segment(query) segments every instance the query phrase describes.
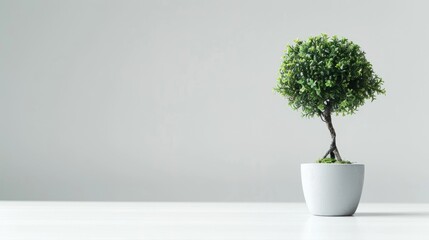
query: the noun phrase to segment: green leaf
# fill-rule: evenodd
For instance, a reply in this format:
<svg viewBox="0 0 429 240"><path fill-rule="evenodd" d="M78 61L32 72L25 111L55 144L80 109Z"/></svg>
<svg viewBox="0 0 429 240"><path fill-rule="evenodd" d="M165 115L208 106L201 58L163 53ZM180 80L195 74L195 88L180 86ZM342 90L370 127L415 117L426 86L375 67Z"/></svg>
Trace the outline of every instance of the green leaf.
<svg viewBox="0 0 429 240"><path fill-rule="evenodd" d="M340 38L336 36L330 37L324 33L310 38L304 41L296 39L295 44L287 45L279 71L279 77L277 83L276 91L288 99L290 106L301 111L303 116L312 117L320 114L322 106L326 107L325 103L329 102L332 113L343 115L352 114L368 100L374 100L378 94L385 94L383 87L383 81L373 70L371 63L366 59L364 51L356 44L344 38Z"/></svg>

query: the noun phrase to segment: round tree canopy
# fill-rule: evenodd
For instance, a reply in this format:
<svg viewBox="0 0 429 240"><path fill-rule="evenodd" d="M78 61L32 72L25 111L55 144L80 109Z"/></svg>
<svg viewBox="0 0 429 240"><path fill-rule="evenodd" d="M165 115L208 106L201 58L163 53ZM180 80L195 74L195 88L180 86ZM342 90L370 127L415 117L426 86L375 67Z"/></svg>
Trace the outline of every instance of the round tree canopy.
<svg viewBox="0 0 429 240"><path fill-rule="evenodd" d="M366 99L374 100L377 94L384 94L385 90L382 88L383 80L374 73L371 63L365 57L365 52L361 50L358 45L344 38L340 38L336 36L330 37L325 34L318 35L320 36L310 37L307 41L296 40L294 45L287 46L281 67L279 73L280 73L275 90L287 98L291 107L302 111L303 116L311 117L317 115L321 115L325 112L340 114L344 115L348 114L352 114L364 103Z"/></svg>

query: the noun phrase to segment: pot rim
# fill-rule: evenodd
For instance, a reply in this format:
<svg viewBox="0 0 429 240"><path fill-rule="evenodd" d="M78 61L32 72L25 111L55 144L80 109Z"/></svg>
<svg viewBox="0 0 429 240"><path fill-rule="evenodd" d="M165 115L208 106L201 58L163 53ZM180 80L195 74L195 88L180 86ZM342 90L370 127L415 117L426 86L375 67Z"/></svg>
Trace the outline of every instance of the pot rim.
<svg viewBox="0 0 429 240"><path fill-rule="evenodd" d="M301 165L312 165L329 166L359 166L363 165L363 166L366 164L358 163L345 164L335 163L301 163Z"/></svg>

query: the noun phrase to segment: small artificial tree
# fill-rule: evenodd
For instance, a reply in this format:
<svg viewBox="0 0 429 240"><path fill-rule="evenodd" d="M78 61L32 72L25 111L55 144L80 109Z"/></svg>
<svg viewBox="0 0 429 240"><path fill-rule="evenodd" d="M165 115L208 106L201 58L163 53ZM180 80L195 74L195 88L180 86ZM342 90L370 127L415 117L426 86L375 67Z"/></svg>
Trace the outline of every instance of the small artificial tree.
<svg viewBox="0 0 429 240"><path fill-rule="evenodd" d="M332 114L341 115L354 114L360 106L364 104L367 99L374 100L377 94L384 94L386 90L382 89L383 80L374 73L371 63L365 57L365 52L356 44L344 38L340 38L336 36L330 37L325 34L321 34L305 41L295 40L295 44L287 46L280 69L279 76L275 90L288 99L289 105L294 109L300 109L303 116L308 117L318 116L328 127L332 140L329 149L319 162L334 163L351 163L342 159L336 144L336 133L332 123Z"/></svg>

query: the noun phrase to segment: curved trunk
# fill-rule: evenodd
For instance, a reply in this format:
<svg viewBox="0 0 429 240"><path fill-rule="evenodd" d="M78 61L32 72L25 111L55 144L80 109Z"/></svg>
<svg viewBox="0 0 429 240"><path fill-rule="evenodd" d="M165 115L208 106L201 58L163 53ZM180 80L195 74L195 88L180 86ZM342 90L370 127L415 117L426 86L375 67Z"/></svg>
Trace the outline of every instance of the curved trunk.
<svg viewBox="0 0 429 240"><path fill-rule="evenodd" d="M331 112L331 111L328 107L322 114L323 118L322 118L326 124L330 132L330 133L332 140L330 147L330 148L323 157L324 158L326 158L329 154L331 158L336 159L341 161L342 159L336 145L336 133L332 123Z"/></svg>

